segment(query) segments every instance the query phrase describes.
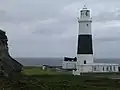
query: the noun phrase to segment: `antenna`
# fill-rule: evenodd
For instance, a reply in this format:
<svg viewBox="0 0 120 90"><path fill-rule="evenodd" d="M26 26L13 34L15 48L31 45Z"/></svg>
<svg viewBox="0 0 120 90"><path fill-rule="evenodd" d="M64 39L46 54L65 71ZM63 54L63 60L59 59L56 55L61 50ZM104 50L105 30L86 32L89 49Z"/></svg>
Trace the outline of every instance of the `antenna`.
<svg viewBox="0 0 120 90"><path fill-rule="evenodd" d="M84 5L83 9L87 9L86 5Z"/></svg>
<svg viewBox="0 0 120 90"><path fill-rule="evenodd" d="M84 9L86 6L87 5L84 5Z"/></svg>

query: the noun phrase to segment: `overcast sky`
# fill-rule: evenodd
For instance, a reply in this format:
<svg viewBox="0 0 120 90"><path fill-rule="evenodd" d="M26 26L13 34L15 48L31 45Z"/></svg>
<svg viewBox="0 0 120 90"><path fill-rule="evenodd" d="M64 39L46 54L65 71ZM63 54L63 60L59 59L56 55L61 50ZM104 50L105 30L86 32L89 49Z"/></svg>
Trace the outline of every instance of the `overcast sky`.
<svg viewBox="0 0 120 90"><path fill-rule="evenodd" d="M10 54L14 57L55 57L72 56L70 57L76 56L77 44L78 24L76 19L79 15L79 12L82 7L83 9L84 3L91 11L91 15L93 19L92 26L93 41L94 51L94 56L97 58L120 58L120 0L0 0L0 28L6 32L9 39L8 43L10 48L9 50Z"/></svg>

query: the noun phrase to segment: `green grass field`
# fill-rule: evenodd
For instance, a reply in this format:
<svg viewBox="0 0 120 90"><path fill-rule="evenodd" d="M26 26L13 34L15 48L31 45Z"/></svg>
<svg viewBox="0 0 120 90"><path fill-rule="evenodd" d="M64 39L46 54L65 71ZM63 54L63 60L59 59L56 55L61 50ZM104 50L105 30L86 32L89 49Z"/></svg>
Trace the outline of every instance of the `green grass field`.
<svg viewBox="0 0 120 90"><path fill-rule="evenodd" d="M40 67L24 67L24 69L23 74L28 75L59 75L63 74L61 75L65 74L67 73L57 72L53 69L42 70L42 68Z"/></svg>
<svg viewBox="0 0 120 90"><path fill-rule="evenodd" d="M95 75L88 74L90 75L74 76L69 74L57 72L54 70L48 69L44 71L40 68L42 67L24 67L24 71L22 73L23 76L17 81L13 82L12 83L7 80L3 79L3 81L0 81L0 82L3 86L1 87L4 87L9 88L5 90L120 90L120 80L114 79L114 80L107 78L108 76L110 77L109 73L108 75L107 73L104 78L104 75L100 74L101 77L97 77L95 76L99 76L99 74ZM111 72L111 76L116 76L116 74L112 74ZM2 80L1 78L0 80Z"/></svg>
<svg viewBox="0 0 120 90"><path fill-rule="evenodd" d="M78 76L74 76L69 74L54 72L56 71L49 69L44 71L40 68L42 67L25 67L23 73L28 76L30 76L28 77L34 80L32 81L37 83L35 84L39 86L35 86L42 89L40 90L115 90L113 89L118 90L116 89L120 90L120 80L113 80L106 77L109 77L115 75L116 77L116 74L111 74L113 73L109 74L109 73L102 75L103 74L99 74L93 75L93 74ZM95 77L97 76L103 76L101 77Z"/></svg>

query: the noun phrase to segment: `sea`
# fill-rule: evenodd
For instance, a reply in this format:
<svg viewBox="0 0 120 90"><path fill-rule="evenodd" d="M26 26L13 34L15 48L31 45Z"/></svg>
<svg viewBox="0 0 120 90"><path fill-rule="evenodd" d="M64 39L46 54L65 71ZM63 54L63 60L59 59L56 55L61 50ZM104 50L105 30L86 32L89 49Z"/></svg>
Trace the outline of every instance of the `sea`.
<svg viewBox="0 0 120 90"><path fill-rule="evenodd" d="M62 62L64 58L58 57L57 59L56 57L54 58L49 57L51 58L46 57L48 58L14 58L23 65L26 66L40 66L44 65L57 66L61 66L62 64ZM111 59L107 58L103 58L99 59L101 58L97 58L93 60L97 63L115 63L120 64L120 59L115 59L111 58L113 59L109 58Z"/></svg>

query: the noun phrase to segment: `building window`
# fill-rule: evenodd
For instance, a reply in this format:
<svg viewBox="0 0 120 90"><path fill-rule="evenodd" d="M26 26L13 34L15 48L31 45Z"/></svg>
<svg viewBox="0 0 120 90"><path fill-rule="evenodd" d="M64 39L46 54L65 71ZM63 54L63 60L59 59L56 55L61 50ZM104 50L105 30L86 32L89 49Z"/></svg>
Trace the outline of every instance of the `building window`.
<svg viewBox="0 0 120 90"><path fill-rule="evenodd" d="M118 71L120 72L120 67L118 67Z"/></svg>
<svg viewBox="0 0 120 90"><path fill-rule="evenodd" d="M94 71L96 71L96 66L94 66Z"/></svg>
<svg viewBox="0 0 120 90"><path fill-rule="evenodd" d="M103 70L104 72L104 68L103 66Z"/></svg>
<svg viewBox="0 0 120 90"><path fill-rule="evenodd" d="M109 67L107 65L106 71L110 70L109 69Z"/></svg>
<svg viewBox="0 0 120 90"><path fill-rule="evenodd" d="M75 56L74 61L77 61L77 58Z"/></svg>
<svg viewBox="0 0 120 90"><path fill-rule="evenodd" d="M115 72L115 65L113 68Z"/></svg>
<svg viewBox="0 0 120 90"><path fill-rule="evenodd" d="M84 64L86 64L86 60L84 60Z"/></svg>
<svg viewBox="0 0 120 90"><path fill-rule="evenodd" d="M110 66L110 71L112 71L112 66Z"/></svg>

